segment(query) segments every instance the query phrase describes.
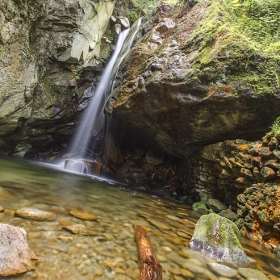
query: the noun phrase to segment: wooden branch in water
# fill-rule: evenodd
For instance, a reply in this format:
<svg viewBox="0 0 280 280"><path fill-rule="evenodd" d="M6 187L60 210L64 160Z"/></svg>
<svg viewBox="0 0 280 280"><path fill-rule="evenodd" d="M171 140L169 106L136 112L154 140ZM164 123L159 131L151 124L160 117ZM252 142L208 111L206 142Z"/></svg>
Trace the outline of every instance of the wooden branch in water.
<svg viewBox="0 0 280 280"><path fill-rule="evenodd" d="M138 250L140 258L141 268L140 276L139 280L162 280L162 268L158 261L157 261L155 253L152 247L149 239L147 234L147 230L144 228L140 226L136 225L134 225L136 241L138 246Z"/></svg>

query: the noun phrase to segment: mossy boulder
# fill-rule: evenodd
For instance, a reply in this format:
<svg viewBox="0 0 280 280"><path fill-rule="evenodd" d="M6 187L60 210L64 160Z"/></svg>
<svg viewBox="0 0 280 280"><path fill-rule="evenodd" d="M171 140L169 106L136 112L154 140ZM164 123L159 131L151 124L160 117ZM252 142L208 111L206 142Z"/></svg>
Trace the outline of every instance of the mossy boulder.
<svg viewBox="0 0 280 280"><path fill-rule="evenodd" d="M240 233L236 225L231 221L227 219L216 214L211 213L211 214L201 216L197 223L191 240L188 246L192 249L200 252L211 258L221 262L230 264L234 264L245 267L253 265L254 261L248 257L245 253L239 240Z"/></svg>
<svg viewBox="0 0 280 280"><path fill-rule="evenodd" d="M192 210L193 210L201 214L208 214L210 210L207 206L207 204L205 202L201 201L199 202L197 202L192 205Z"/></svg>

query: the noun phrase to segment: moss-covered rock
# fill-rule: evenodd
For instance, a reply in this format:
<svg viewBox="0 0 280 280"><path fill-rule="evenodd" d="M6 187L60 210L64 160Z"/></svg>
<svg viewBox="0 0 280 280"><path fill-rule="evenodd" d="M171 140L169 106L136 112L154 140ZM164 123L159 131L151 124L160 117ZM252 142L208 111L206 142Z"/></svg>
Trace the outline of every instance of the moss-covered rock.
<svg viewBox="0 0 280 280"><path fill-rule="evenodd" d="M187 1L185 6L171 9L164 5L159 9L153 22L153 26L144 24L141 31L144 35L136 44L132 51L125 59L120 69L112 98L116 100L113 113L113 125L117 136L122 135L126 146L129 142L134 145L151 146L169 154L185 158L201 146L229 139L240 139L255 140L262 137L277 116L280 115L279 78L280 57L276 47L279 42L276 35L273 39L267 26L267 36L261 41L256 38L252 26L247 31L246 26L253 22L256 24L256 18L251 14L246 16L246 8L249 1L239 1L242 5L237 7L229 0L224 1L218 0L208 1L201 0L197 1Z"/></svg>
<svg viewBox="0 0 280 280"><path fill-rule="evenodd" d="M207 206L208 205L204 202L200 201L201 202L197 202L192 205L192 210L193 210L199 213L205 215L203 214L208 214L210 210Z"/></svg>
<svg viewBox="0 0 280 280"><path fill-rule="evenodd" d="M189 246L191 249L199 251L203 253L209 257L217 260L221 262L232 264L236 264L240 266L248 266L253 264L253 260L250 259L245 253L240 243L239 238L240 234L238 229L236 225L231 221L227 219L216 214L210 214L201 216L197 223L191 240Z"/></svg>

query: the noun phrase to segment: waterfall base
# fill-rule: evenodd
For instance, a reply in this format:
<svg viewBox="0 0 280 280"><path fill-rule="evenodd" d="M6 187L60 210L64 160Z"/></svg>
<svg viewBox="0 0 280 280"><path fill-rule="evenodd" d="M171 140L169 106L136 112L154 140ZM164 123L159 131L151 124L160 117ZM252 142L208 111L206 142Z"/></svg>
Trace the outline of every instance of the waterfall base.
<svg viewBox="0 0 280 280"><path fill-rule="evenodd" d="M75 172L90 175L94 175L99 176L100 174L101 164L97 161L93 161L81 159L69 159L64 161L64 169Z"/></svg>

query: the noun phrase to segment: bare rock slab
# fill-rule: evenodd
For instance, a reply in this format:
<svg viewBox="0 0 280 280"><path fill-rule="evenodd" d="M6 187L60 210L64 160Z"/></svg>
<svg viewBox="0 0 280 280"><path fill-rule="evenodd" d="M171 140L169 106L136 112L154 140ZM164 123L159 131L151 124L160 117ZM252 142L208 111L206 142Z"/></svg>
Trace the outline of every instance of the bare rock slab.
<svg viewBox="0 0 280 280"><path fill-rule="evenodd" d="M50 221L55 220L57 216L53 213L33 208L21 208L15 212L15 215L23 218L40 221Z"/></svg>
<svg viewBox="0 0 280 280"><path fill-rule="evenodd" d="M6 224L0 224L0 276L7 276L19 274L32 270L35 268L31 260L36 260L37 258L35 254L28 245L26 237L26 233L23 228L11 226Z"/></svg>

